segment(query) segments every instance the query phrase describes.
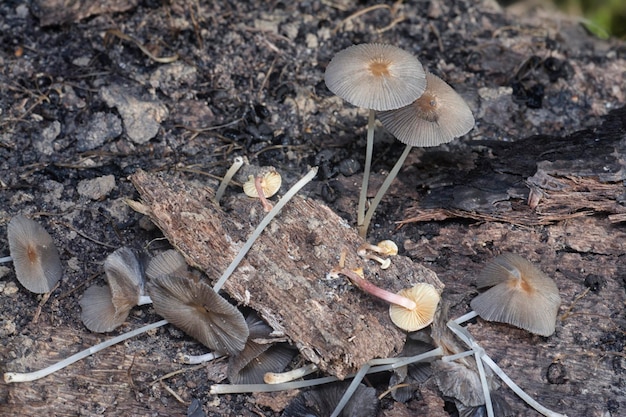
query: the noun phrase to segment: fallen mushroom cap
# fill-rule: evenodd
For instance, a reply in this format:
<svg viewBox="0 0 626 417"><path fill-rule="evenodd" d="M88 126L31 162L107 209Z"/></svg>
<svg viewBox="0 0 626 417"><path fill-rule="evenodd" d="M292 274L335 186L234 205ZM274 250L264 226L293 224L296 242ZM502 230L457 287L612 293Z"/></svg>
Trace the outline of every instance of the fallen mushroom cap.
<svg viewBox="0 0 626 417"><path fill-rule="evenodd" d="M549 336L554 333L557 313L561 302L558 289L554 281L543 273L530 262L518 255L510 253L506 253L499 256L488 264L477 279L477 286L481 288L491 286L493 287L471 300L471 308L484 319L490 321L504 322L542 336Z"/></svg>
<svg viewBox="0 0 626 417"><path fill-rule="evenodd" d="M36 222L23 216L19 215L12 218L7 227L7 234L11 256L13 260L16 276L19 282L28 290L35 293L46 293L50 291L62 276L63 271L59 255L52 238L44 228Z"/></svg>
<svg viewBox="0 0 626 417"><path fill-rule="evenodd" d="M206 346L219 353L236 354L244 349L249 333L248 327L243 316L239 310L219 295L207 284L195 278L186 276L159 276L148 283L148 292L152 300L156 312L169 322L176 326Z"/></svg>
<svg viewBox="0 0 626 417"><path fill-rule="evenodd" d="M128 314L129 311L139 303L139 297L143 295L144 279L144 268L135 251L128 247L121 247L105 258L104 267L112 298L112 303L116 310Z"/></svg>
<svg viewBox="0 0 626 417"><path fill-rule="evenodd" d="M281 176L278 172L274 171L270 171L261 176L261 185L264 195L267 199L277 193L281 186L282 182ZM250 197L256 198L260 197L255 185L255 177L251 175L248 179L243 185L243 189L245 194Z"/></svg>
<svg viewBox="0 0 626 417"><path fill-rule="evenodd" d="M130 309L126 310L119 310L113 305L111 291L109 286L105 286L91 285L84 293L79 301L81 308L81 319L83 323L90 331L97 332L110 332L122 324L128 316Z"/></svg>
<svg viewBox="0 0 626 417"><path fill-rule="evenodd" d="M417 307L411 310L395 304L390 305L389 313L392 321L395 325L402 329L410 332L419 330L429 325L433 320L440 298L439 292L432 285L425 283L419 283L412 287L401 290L398 294L410 299L416 303Z"/></svg>
<svg viewBox="0 0 626 417"><path fill-rule="evenodd" d="M244 349L239 354L231 356L229 360L228 373L228 378L231 383L236 384L250 384L263 383L265 373L270 372L282 372L292 359L296 351L285 343L257 343L255 339L268 339L273 329L257 317L256 314L251 314L245 319L249 329L249 336Z"/></svg>
<svg viewBox="0 0 626 417"><path fill-rule="evenodd" d="M474 118L470 109L462 97L451 87L437 76L427 72L426 76L427 84L426 91L416 100L407 106L400 109L380 112L378 116L383 126L401 142L413 146L423 147L436 146L448 142L469 132L474 127Z"/></svg>
<svg viewBox="0 0 626 417"><path fill-rule="evenodd" d="M145 274L148 279L154 279L160 276L175 275L184 274L187 269L187 264L183 256L177 250L169 249L151 258L146 269Z"/></svg>
<svg viewBox="0 0 626 417"><path fill-rule="evenodd" d="M425 73L419 60L411 54L395 46L382 44L361 44L349 47L336 54L327 66L325 73L325 81L328 88L335 94L354 105L378 111L396 109L408 105L418 98L424 91L426 87Z"/></svg>
<svg viewBox="0 0 626 417"><path fill-rule="evenodd" d="M349 384L344 382L327 384L315 389L303 392L290 403L285 409L281 417L323 417L330 416L341 399ZM355 392L339 415L341 417L374 417L378 410L378 399L374 388L359 384Z"/></svg>

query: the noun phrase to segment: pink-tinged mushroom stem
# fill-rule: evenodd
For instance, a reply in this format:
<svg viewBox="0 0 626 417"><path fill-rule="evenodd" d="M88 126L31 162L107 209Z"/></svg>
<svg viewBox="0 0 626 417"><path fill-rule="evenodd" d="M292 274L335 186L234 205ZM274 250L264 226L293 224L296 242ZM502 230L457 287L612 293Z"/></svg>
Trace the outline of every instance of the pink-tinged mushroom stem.
<svg viewBox="0 0 626 417"><path fill-rule="evenodd" d="M266 199L261 182L264 179L260 176L256 176L254 181L255 187L259 196L259 198L263 206L265 212L269 212L271 211L273 207L271 203Z"/></svg>
<svg viewBox="0 0 626 417"><path fill-rule="evenodd" d="M401 306L409 310L413 310L417 308L417 304L409 298L387 291L376 286L370 282L362 278L355 272L347 268L343 268L338 272L349 278L351 282L365 292L387 302Z"/></svg>

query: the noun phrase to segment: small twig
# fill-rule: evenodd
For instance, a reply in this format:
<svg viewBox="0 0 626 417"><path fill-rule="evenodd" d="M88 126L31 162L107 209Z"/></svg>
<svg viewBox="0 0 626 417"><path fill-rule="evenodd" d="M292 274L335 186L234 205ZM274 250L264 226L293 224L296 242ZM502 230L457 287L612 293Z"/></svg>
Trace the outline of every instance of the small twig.
<svg viewBox="0 0 626 417"><path fill-rule="evenodd" d="M583 292L576 297L567 309L565 313L560 317L561 321L565 321L568 317L570 317L572 311L577 302L585 296L587 295L591 288L587 287Z"/></svg>
<svg viewBox="0 0 626 417"><path fill-rule="evenodd" d="M166 57L158 57L152 54L140 41L133 37L124 33L117 29L111 29L107 31L107 35L111 35L119 38L123 40L129 41L133 43L146 55L151 59L156 62L161 63L170 63L174 62L179 59L178 53L172 56Z"/></svg>
<svg viewBox="0 0 626 417"><path fill-rule="evenodd" d="M341 21L333 31L333 33L338 32L341 27L348 22L353 19L370 12L379 9L387 9L392 10L391 6L384 4L379 4L370 6L360 10L352 14L346 18Z"/></svg>

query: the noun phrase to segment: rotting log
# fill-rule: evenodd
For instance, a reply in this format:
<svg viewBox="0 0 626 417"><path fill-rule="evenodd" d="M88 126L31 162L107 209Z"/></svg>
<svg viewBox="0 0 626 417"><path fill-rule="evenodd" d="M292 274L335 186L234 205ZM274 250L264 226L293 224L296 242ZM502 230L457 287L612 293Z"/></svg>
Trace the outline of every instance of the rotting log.
<svg viewBox="0 0 626 417"><path fill-rule="evenodd" d="M391 267L383 271L374 262L366 262L355 253L364 240L347 223L327 207L313 200L297 196L289 202L276 219L267 227L241 264L224 285L224 289L237 303L255 309L277 333L285 334L299 349L303 356L325 371L342 378L355 371L370 359L394 356L402 349L406 334L395 327L388 317L388 306L351 286L343 278L333 279L327 275L338 264L340 251L346 250L345 266L349 268L364 267L366 279L385 289L396 292L419 282L428 282L442 292L443 286L434 272L402 256L394 256ZM220 206L213 202L213 190L187 182L167 174L150 174L140 171L130 178L141 196L141 202L131 204L133 208L149 216L171 243L183 254L190 265L204 271L210 279L217 279L228 266L264 214L260 203L241 194L233 197Z"/></svg>

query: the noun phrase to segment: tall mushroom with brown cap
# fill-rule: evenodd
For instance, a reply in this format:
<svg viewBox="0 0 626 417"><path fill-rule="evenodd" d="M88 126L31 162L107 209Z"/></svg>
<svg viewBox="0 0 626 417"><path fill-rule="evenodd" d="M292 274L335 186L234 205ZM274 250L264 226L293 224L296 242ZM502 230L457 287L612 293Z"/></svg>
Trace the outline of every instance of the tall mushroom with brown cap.
<svg viewBox="0 0 626 417"><path fill-rule="evenodd" d="M249 334L249 330L244 318L239 310L219 295L207 284L201 281L196 277L171 275L169 276L158 276L148 283L148 291L152 299L155 310L162 317L214 351L221 353L237 354L243 350Z"/></svg>
<svg viewBox="0 0 626 417"><path fill-rule="evenodd" d="M52 238L44 228L36 222L23 216L19 215L12 218L7 227L8 240L11 257L13 261L17 280L28 290L35 293L46 293L51 291L54 286L60 279L63 272L59 255Z"/></svg>
<svg viewBox="0 0 626 417"><path fill-rule="evenodd" d="M360 232L363 237L367 234L367 230L378 205L405 161L412 147L431 147L446 143L469 132L474 127L474 118L468 106L462 97L451 87L437 76L427 72L426 77L427 84L425 92L416 100L408 106L395 110L379 112L379 118L384 127L406 146L404 151L386 178L371 204L365 216L364 222Z"/></svg>
<svg viewBox="0 0 626 417"><path fill-rule="evenodd" d="M397 47L390 45L374 43L355 45L345 49L336 54L327 66L325 73L325 82L327 86L333 93L354 105L369 109L365 165L363 181L359 201L357 215L357 226L362 226L365 216L365 206L373 149L375 111L381 111L397 109L409 104L421 96L426 87L425 73L421 64L413 55Z"/></svg>
<svg viewBox="0 0 626 417"><path fill-rule="evenodd" d="M491 321L504 322L542 336L549 336L554 333L557 313L561 302L558 289L554 281L530 262L518 255L511 253L504 253L496 258L486 266L477 279L478 288L492 287L471 301L471 308L485 320Z"/></svg>

